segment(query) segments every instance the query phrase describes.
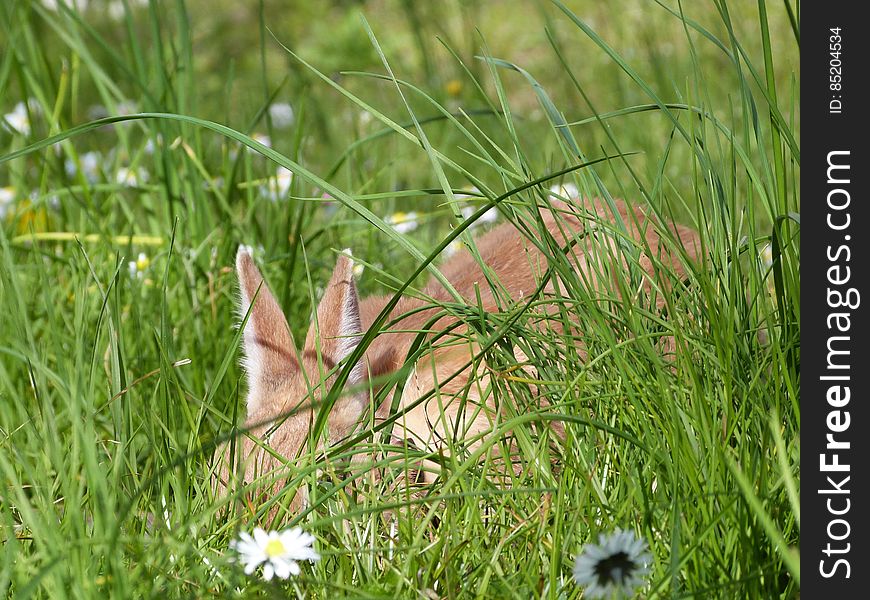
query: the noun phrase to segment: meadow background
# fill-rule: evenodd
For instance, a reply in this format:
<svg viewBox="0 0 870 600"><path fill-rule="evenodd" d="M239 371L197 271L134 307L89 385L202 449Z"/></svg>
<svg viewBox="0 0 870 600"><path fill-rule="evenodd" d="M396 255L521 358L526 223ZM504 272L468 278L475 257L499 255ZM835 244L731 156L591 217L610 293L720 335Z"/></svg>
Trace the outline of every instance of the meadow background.
<svg viewBox="0 0 870 600"><path fill-rule="evenodd" d="M291 1L13 0L0 3L0 251L0 591L15 598L138 597L582 598L571 576L572 560L584 543L621 526L646 539L654 558L646 598L794 598L799 596L799 97L799 2L650 2ZM365 266L359 280L361 295L421 284L420 265L436 265L458 245L444 240L462 224L480 232L499 198L498 218L534 228L533 209L552 193L571 194L573 185L583 195L624 197L701 231L705 258L665 295L666 314L573 286L559 316L587 332L591 361L560 349L557 334L530 326L533 308L467 316L500 373L517 374L512 345L522 346L539 371L535 387L521 377L502 377L493 393L531 401L540 391L552 404L507 421L520 442L523 470L506 487L492 484L492 465L444 460L445 473L426 495L390 497L390 477L347 487L342 476L324 477L350 449L298 457L293 488L304 481L315 489L312 509L284 520L314 534L323 559L288 581L262 582L230 561L229 541L256 524L268 526L268 509L252 506L233 512L209 491L213 449L243 419L245 383L240 366L233 256L240 243L250 244L298 339L304 339L312 308L341 248L350 247ZM540 423L563 417L568 436L558 441ZM676 355L663 361L656 342L665 335L676 338ZM369 433L358 440L382 450L383 437Z"/></svg>

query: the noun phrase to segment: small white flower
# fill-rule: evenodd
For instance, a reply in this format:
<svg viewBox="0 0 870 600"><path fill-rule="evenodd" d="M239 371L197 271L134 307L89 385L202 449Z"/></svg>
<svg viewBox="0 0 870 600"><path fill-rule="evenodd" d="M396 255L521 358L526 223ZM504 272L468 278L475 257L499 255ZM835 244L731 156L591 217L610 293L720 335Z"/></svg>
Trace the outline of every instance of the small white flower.
<svg viewBox="0 0 870 600"><path fill-rule="evenodd" d="M113 0L108 4L107 11L108 15L114 20L118 21L123 19L125 17L126 11L124 4L121 0ZM147 5L147 0L128 0L128 4L132 10L138 7Z"/></svg>
<svg viewBox="0 0 870 600"><path fill-rule="evenodd" d="M442 252L443 257L447 258L455 254L464 248L462 241L457 238L452 241Z"/></svg>
<svg viewBox="0 0 870 600"><path fill-rule="evenodd" d="M617 529L613 534L599 534L598 544L586 544L576 559L573 574L577 583L585 588L584 599L631 597L644 583L645 576L649 575L651 559L645 540L640 539L631 531Z"/></svg>
<svg viewBox="0 0 870 600"><path fill-rule="evenodd" d="M201 183L202 189L207 191L211 191L215 189L221 189L224 185L224 177L218 176L209 181L210 180L203 180Z"/></svg>
<svg viewBox="0 0 870 600"><path fill-rule="evenodd" d="M89 183L94 183L99 179L100 173L99 167L102 160L101 154L96 151L90 151L79 156L79 164L81 167L81 173ZM74 178L78 172L78 168L75 161L68 158L65 162L65 171L68 177Z"/></svg>
<svg viewBox="0 0 870 600"><path fill-rule="evenodd" d="M418 228L417 213L412 211L407 213L401 212L394 213L385 219L386 223L392 226L397 232L402 234L410 232Z"/></svg>
<svg viewBox="0 0 870 600"><path fill-rule="evenodd" d="M132 277L141 279L151 262L148 256L144 253L139 253L136 261L128 261L128 267L131 278Z"/></svg>
<svg viewBox="0 0 870 600"><path fill-rule="evenodd" d="M265 134L255 133L250 136L253 140L258 142L271 149L271 138Z"/></svg>
<svg viewBox="0 0 870 600"><path fill-rule="evenodd" d="M136 187L147 182L149 178L147 172L140 168L136 170L121 167L116 173L115 179L116 183L126 186L132 187Z"/></svg>
<svg viewBox="0 0 870 600"><path fill-rule="evenodd" d="M549 188L551 194L570 200L576 200L580 198L579 190L575 184L571 183L567 183L559 185L554 185Z"/></svg>
<svg viewBox="0 0 870 600"><path fill-rule="evenodd" d="M245 532L240 532L239 539L230 542L230 548L239 553L239 559L244 565L244 572L250 576L259 565L263 564L263 576L268 582L274 575L284 580L291 575L298 575L301 571L297 561L307 560L313 562L321 558L313 548L315 538L298 528L289 529L282 532L273 531L267 532L258 527L254 529L253 537Z"/></svg>
<svg viewBox="0 0 870 600"><path fill-rule="evenodd" d="M273 103L268 110L272 124L275 128L282 129L289 127L294 123L295 117L294 111L292 107L289 103Z"/></svg>
<svg viewBox="0 0 870 600"><path fill-rule="evenodd" d="M137 104L131 100L123 100L116 105L116 115L121 116L132 114L139 112Z"/></svg>
<svg viewBox="0 0 870 600"><path fill-rule="evenodd" d="M492 207L477 219L470 227L474 228L484 224L495 222L498 218L499 214L496 208ZM468 193L456 193L454 198L463 200L472 199L478 200L482 197L480 191L477 187L473 186L464 189L463 191ZM467 204L460 209L463 219L467 220L480 208L471 204Z"/></svg>
<svg viewBox="0 0 870 600"><path fill-rule="evenodd" d="M145 144L143 149L145 153L152 156L158 147L163 147L163 137L159 134L154 138L148 138Z"/></svg>
<svg viewBox="0 0 870 600"><path fill-rule="evenodd" d="M31 127L27 107L24 102L18 102L15 106L12 112L5 114L3 118L3 123L8 130L13 133L17 133L26 136L30 135Z"/></svg>
<svg viewBox="0 0 870 600"><path fill-rule="evenodd" d="M274 202L284 199L289 193L293 178L293 172L283 167L278 167L274 178L270 178L267 185L261 187L261 191L262 195Z"/></svg>
<svg viewBox="0 0 870 600"><path fill-rule="evenodd" d="M496 207L491 207L478 218L470 227L473 228L481 225L495 222L498 218L499 214ZM464 219L469 219L479 208L475 206L466 206L461 209L461 213Z"/></svg>
<svg viewBox="0 0 870 600"><path fill-rule="evenodd" d="M164 520L167 530L172 530L171 521L171 514L168 509L165 495L161 495L161 503L163 510L163 516ZM146 255L140 253L140 259Z"/></svg>
<svg viewBox="0 0 870 600"><path fill-rule="evenodd" d="M124 18L126 10L122 1L120 0L113 0L108 4L107 11L108 14L112 20L119 21Z"/></svg>
<svg viewBox="0 0 870 600"><path fill-rule="evenodd" d="M16 196L15 191L13 187L2 187L0 190L0 219L4 219Z"/></svg>
<svg viewBox="0 0 870 600"><path fill-rule="evenodd" d="M65 5L70 8L82 11L87 9L89 2L88 0L44 0L42 2L46 9L50 10L57 11L61 4Z"/></svg>
<svg viewBox="0 0 870 600"><path fill-rule="evenodd" d="M34 190L29 195L30 207L35 207L41 204L51 207L53 209L59 209L61 205L60 197L56 194L48 194L41 196L38 191ZM0 209L0 217L2 217L2 209Z"/></svg>
<svg viewBox="0 0 870 600"><path fill-rule="evenodd" d="M86 112L87 118L90 120L95 120L107 117L110 115L109 110L105 106L98 104L93 105L89 106Z"/></svg>
<svg viewBox="0 0 870 600"><path fill-rule="evenodd" d="M454 195L456 199L473 199L480 198L481 194L479 189L475 186L463 188L463 192Z"/></svg>
<svg viewBox="0 0 870 600"><path fill-rule="evenodd" d="M759 256L764 267L770 269L773 265L773 257L772 248L771 244L766 244L762 249Z"/></svg>
<svg viewBox="0 0 870 600"><path fill-rule="evenodd" d="M341 253L345 255L351 260L352 266L352 273L355 278L359 279L364 271L365 265L355 260L351 248L345 248Z"/></svg>
<svg viewBox="0 0 870 600"><path fill-rule="evenodd" d="M479 218L478 223L492 223L496 221L499 217L499 213L496 207L491 207Z"/></svg>

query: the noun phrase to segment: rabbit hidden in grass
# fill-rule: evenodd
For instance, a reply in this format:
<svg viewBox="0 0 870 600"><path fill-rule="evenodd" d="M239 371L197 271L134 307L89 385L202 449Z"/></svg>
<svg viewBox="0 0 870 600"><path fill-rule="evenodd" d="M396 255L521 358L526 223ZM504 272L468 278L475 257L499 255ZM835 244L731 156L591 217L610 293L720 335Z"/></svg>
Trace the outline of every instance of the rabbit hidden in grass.
<svg viewBox="0 0 870 600"><path fill-rule="evenodd" d="M368 423L393 445L411 447L435 459L459 444L479 461L488 453L474 452L494 433L501 404L511 398L494 398L488 378L495 376L480 357L480 343L468 334L469 324L443 307L457 304L457 296L478 314L504 311L506 305L565 293L559 277L549 266L556 251L589 289L623 297L628 270L635 272L635 294L657 294L653 305L663 305L662 289L686 277L686 264L696 259L701 245L696 232L685 226L662 222L620 200L550 200L536 208L535 227L525 229L549 240L532 239L513 223L505 222L475 239L476 254L466 248L454 254L438 267L452 291L434 276L419 295L402 295L386 316L379 331L353 366L347 362L362 338L394 296L388 295L359 298L353 272L353 259L346 252L339 256L301 349L296 347L283 311L265 283L248 247L240 247L235 262L240 292L240 314L247 317L243 330L244 367L247 377L247 414L242 434L219 449L216 473L219 489L244 489L250 505L258 506L284 491L291 494L288 508L292 515L308 503L306 481L297 477L297 460L313 442L318 452L350 438ZM390 394L376 407L373 399L382 383L405 367L412 349L418 353L401 386L398 406ZM417 462L415 481L431 482L439 475L439 460ZM523 376L534 378L534 365L517 349L518 362L528 365ZM340 394L329 394L343 368L348 371ZM419 332L438 341L419 354ZM557 437L565 431L555 419L542 428ZM313 440L311 432L320 415L324 434ZM497 453L505 445L491 444L486 447ZM322 402L330 395L330 407ZM510 456L500 457L509 465Z"/></svg>

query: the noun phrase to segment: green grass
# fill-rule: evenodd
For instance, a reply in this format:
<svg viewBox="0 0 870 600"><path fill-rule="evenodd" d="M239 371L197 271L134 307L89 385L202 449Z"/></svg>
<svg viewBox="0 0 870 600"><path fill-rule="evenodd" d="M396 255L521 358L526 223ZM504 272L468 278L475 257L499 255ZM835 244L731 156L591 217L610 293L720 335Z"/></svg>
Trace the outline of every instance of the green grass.
<svg viewBox="0 0 870 600"><path fill-rule="evenodd" d="M35 0L0 2L0 116L29 98L29 136L0 129L0 205L0 591L14 597L142 597L581 598L570 569L582 545L620 526L646 539L655 561L643 598L794 598L799 596L799 109L798 38L784 3L669 2L467 3L271 3L136 1L117 22L94 6L80 11L46 9ZM229 542L242 530L268 525L269 508L289 505L291 492L234 513L211 493L212 451L243 421L245 384L241 370L233 256L240 242L262 247L256 256L298 339L303 339L319 288L328 280L338 249L349 246L367 266L359 282L362 295L419 286L434 273L451 238L471 241L458 210L468 203L482 211L491 206L541 244L566 287L562 298L506 299L501 313L447 303L441 309L462 318L496 376L492 392L503 408L495 427L515 440L523 470L501 485L498 465L474 459L459 443L441 458L443 474L431 488L415 496L393 489L394 479L423 455L410 449L387 453L382 429L363 426L350 443L297 458L289 486L312 485L311 509L283 520L314 533L322 560L288 581L264 583L230 562ZM628 302L638 271L629 267L621 289L593 292L584 286L538 223L551 185L571 182L585 195L626 199L700 230L706 254L683 281L661 268L663 312L648 299ZM342 474L337 465L354 453L371 452L385 464L383 479ZM280 164L295 173L286 198L270 201L261 191ZM419 228L401 236L384 219L394 211L418 212ZM272 102L292 102L296 122L280 129L266 110ZM533 382L520 370L512 348L521 347L538 372ZM121 167L149 173L134 186L117 182ZM582 331L589 358L580 356L564 331ZM89 151L102 153L91 181L81 173ZM560 441L543 425L551 419L565 422L566 438ZM149 263L136 277L127 267L141 252ZM676 340L673 357L661 357L662 337ZM622 257L634 268L638 248L625 243ZM253 133L271 136L271 150L253 140ZM380 393L395 394L401 372ZM472 186L481 190L475 198L456 197ZM497 434L483 448L508 443Z"/></svg>

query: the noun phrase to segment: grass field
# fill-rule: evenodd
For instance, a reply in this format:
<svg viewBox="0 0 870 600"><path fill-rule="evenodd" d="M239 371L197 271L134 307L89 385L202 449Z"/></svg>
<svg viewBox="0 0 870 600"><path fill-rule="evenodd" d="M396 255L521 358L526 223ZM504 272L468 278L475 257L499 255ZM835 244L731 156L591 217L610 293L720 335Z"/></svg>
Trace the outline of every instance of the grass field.
<svg viewBox="0 0 870 600"><path fill-rule="evenodd" d="M625 528L645 540L652 558L642 598L798 598L800 590L799 527L800 216L799 1L421 2L390 0L303 2L13 0L0 3L0 224L0 591L9 597L583 598L585 589L571 578L575 556L602 534ZM483 448L515 442L521 469L502 485L498 466L475 457L458 441L440 458L404 448L388 453L383 429L363 424L350 443L288 459L288 489L266 505L231 510L235 498L215 498L210 477L215 446L238 435L245 411L233 259L238 245L249 243L297 338L304 339L311 313L341 248L351 247L363 267L360 294L419 289L447 255L490 226L491 206L534 239L545 240L537 216L554 194L571 195L618 197L699 230L704 255L683 280L662 265L660 302L633 294L639 248L627 242L619 250L628 267L617 289L590 291L553 245L541 242L565 288L562 297L508 299L499 313L444 303L441 309L464 320L494 374L491 393L503 408ZM270 529L297 525L313 535L321 559L285 581L245 575L229 543L257 525ZM442 475L422 494L396 492L393 481L423 457L442 462ZM356 451L386 462L381 478L347 475L336 466ZM299 485L309 486L312 505L299 515L281 514ZM564 331L582 331L587 359L565 337ZM378 394L395 394L408 371L401 371ZM565 423L564 440L543 425L552 419ZM535 377L517 361L516 346L530 358ZM675 340L672 355L661 355L667 338Z"/></svg>

